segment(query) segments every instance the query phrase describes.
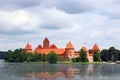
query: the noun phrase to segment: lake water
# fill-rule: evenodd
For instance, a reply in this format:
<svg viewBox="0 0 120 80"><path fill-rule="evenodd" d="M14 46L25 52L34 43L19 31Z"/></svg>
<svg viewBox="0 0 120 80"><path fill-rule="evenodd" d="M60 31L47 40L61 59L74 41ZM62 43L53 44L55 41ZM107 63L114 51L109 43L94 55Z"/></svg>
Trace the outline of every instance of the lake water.
<svg viewBox="0 0 120 80"><path fill-rule="evenodd" d="M34 64L30 63L32 64L24 63L9 63L1 62L4 60L0 60L0 80L120 80L120 65L118 64L109 64L95 65L91 64L87 65L75 64L70 64L72 65L68 64Z"/></svg>

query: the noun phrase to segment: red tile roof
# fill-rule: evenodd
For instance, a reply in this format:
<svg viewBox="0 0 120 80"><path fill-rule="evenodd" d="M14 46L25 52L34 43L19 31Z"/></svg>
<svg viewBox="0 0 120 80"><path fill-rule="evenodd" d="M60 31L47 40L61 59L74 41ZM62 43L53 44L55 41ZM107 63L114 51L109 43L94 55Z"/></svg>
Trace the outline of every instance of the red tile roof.
<svg viewBox="0 0 120 80"><path fill-rule="evenodd" d="M96 50L100 51L100 50L97 44L95 44L92 49L92 50Z"/></svg>
<svg viewBox="0 0 120 80"><path fill-rule="evenodd" d="M59 55L64 54L65 50L64 48L54 49L49 49L51 48L47 49L36 49L32 52L34 53L37 52L43 54L43 53L48 54L52 51L53 51L57 54Z"/></svg>
<svg viewBox="0 0 120 80"><path fill-rule="evenodd" d="M38 45L37 49L38 48L39 49L43 49L41 45Z"/></svg>
<svg viewBox="0 0 120 80"><path fill-rule="evenodd" d="M52 44L50 48L53 49L57 49L56 45Z"/></svg>
<svg viewBox="0 0 120 80"><path fill-rule="evenodd" d="M66 48L74 48L71 42L71 40L66 46Z"/></svg>
<svg viewBox="0 0 120 80"><path fill-rule="evenodd" d="M30 44L28 42L26 46L25 49L26 50L32 49Z"/></svg>
<svg viewBox="0 0 120 80"><path fill-rule="evenodd" d="M85 51L89 51L88 50L84 45L81 49Z"/></svg>
<svg viewBox="0 0 120 80"><path fill-rule="evenodd" d="M36 47L34 51L36 51L36 53L39 49L43 49L41 45L38 45L38 47Z"/></svg>

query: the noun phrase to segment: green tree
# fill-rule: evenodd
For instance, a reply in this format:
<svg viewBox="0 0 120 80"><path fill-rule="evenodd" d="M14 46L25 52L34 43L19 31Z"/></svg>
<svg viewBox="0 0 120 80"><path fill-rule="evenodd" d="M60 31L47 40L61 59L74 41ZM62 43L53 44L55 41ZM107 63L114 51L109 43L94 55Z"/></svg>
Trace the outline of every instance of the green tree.
<svg viewBox="0 0 120 80"><path fill-rule="evenodd" d="M13 56L14 62L21 62L25 61L27 56L26 55L25 51L21 48L19 49L15 49L14 51L14 55Z"/></svg>
<svg viewBox="0 0 120 80"><path fill-rule="evenodd" d="M113 61L114 57L115 49L116 51L115 47L110 47L109 50L108 55L108 59L109 61Z"/></svg>
<svg viewBox="0 0 120 80"><path fill-rule="evenodd" d="M119 52L118 50L115 50L113 55L112 56L112 61L114 62L118 60L118 56Z"/></svg>
<svg viewBox="0 0 120 80"><path fill-rule="evenodd" d="M73 58L71 59L73 63L76 62L81 62L81 61L80 57L75 57L77 58Z"/></svg>
<svg viewBox="0 0 120 80"><path fill-rule="evenodd" d="M108 49L104 49L100 52L100 56L102 61L111 61L116 62L114 61L120 60L120 50L116 49L114 48L116 47L111 47Z"/></svg>
<svg viewBox="0 0 120 80"><path fill-rule="evenodd" d="M76 59L76 62L81 62L81 58L79 57L74 58Z"/></svg>
<svg viewBox="0 0 120 80"><path fill-rule="evenodd" d="M49 53L48 56L48 62L51 63L57 63L58 59L58 55L54 52L53 51Z"/></svg>
<svg viewBox="0 0 120 80"><path fill-rule="evenodd" d="M95 62L100 62L100 53L96 50L94 51L93 60Z"/></svg>
<svg viewBox="0 0 120 80"><path fill-rule="evenodd" d="M7 52L3 51L5 52L1 51L0 52L0 59L5 59L5 56Z"/></svg>
<svg viewBox="0 0 120 80"><path fill-rule="evenodd" d="M45 53L43 53L42 56L41 61L46 62L47 60L47 58Z"/></svg>
<svg viewBox="0 0 120 80"><path fill-rule="evenodd" d="M13 62L13 58L14 52L12 50L8 50L5 56L6 56L5 59L5 60L9 62Z"/></svg>
<svg viewBox="0 0 120 80"><path fill-rule="evenodd" d="M25 61L27 57L25 51L24 50L20 48L21 49L15 49L14 52L12 50L8 50L8 52L7 52L5 60L9 62L21 62Z"/></svg>
<svg viewBox="0 0 120 80"><path fill-rule="evenodd" d="M19 53L19 62L21 62L26 61L27 57L27 56L26 52L22 49Z"/></svg>
<svg viewBox="0 0 120 80"><path fill-rule="evenodd" d="M120 62L120 50L118 50L117 56L117 60L119 60Z"/></svg>
<svg viewBox="0 0 120 80"><path fill-rule="evenodd" d="M29 62L33 61L33 54L31 53L27 53L27 57L26 61Z"/></svg>
<svg viewBox="0 0 120 80"><path fill-rule="evenodd" d="M37 51L34 55L33 53L32 61L37 62L41 61L42 56L41 53L37 53Z"/></svg>
<svg viewBox="0 0 120 80"><path fill-rule="evenodd" d="M76 58L73 58L71 59L73 63L76 62Z"/></svg>
<svg viewBox="0 0 120 80"><path fill-rule="evenodd" d="M82 49L80 52L80 56L81 62L89 62L88 58L87 57L87 52Z"/></svg>
<svg viewBox="0 0 120 80"><path fill-rule="evenodd" d="M101 49L100 56L100 57L102 61L106 61L107 63L108 59L108 49L103 49L102 51Z"/></svg>

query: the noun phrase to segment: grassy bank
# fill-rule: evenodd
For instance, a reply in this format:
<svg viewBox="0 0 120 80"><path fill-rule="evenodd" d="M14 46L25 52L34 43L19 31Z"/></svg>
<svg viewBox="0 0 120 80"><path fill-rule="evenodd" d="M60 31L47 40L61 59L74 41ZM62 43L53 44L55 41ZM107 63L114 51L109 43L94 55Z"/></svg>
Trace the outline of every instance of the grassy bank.
<svg viewBox="0 0 120 80"><path fill-rule="evenodd" d="M75 62L77 63L72 63L75 64L103 64L103 62Z"/></svg>
<svg viewBox="0 0 120 80"><path fill-rule="evenodd" d="M75 62L75 63L68 61L58 61L57 64L103 64L103 62ZM40 61L42 62L23 62L25 63L29 63L42 64L51 64L47 62L48 61L44 62Z"/></svg>
<svg viewBox="0 0 120 80"><path fill-rule="evenodd" d="M70 61L58 61L57 64L103 64L103 62L74 62L74 63ZM42 64L51 64L47 62L48 61L44 62L43 61L37 62L28 62L26 61L21 63L29 63ZM4 60L3 60L3 62L8 62ZM20 63L22 62L18 62L16 63Z"/></svg>

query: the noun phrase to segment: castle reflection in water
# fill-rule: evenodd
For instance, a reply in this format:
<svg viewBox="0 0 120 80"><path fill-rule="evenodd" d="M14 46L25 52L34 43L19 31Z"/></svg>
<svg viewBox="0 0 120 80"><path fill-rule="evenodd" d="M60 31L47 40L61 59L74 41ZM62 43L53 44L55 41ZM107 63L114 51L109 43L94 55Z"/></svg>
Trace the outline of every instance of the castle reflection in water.
<svg viewBox="0 0 120 80"><path fill-rule="evenodd" d="M41 64L25 63L1 63L0 68L0 80L115 80L113 79L118 80L120 80L120 65L118 64L87 64L83 65L79 64Z"/></svg>
<svg viewBox="0 0 120 80"><path fill-rule="evenodd" d="M100 77L105 74L104 73L105 70L108 70L105 68L104 70L103 68L106 66L102 65L96 65L90 64L88 65L47 65L43 67L45 68L40 68L42 72L38 73L33 72L31 73L27 73L26 76L26 80L32 80L30 79L37 80L90 80L90 78L93 80L100 80ZM112 68L111 67L107 66L111 72ZM102 71L100 70L103 69L104 71ZM107 74L110 75L112 74Z"/></svg>

